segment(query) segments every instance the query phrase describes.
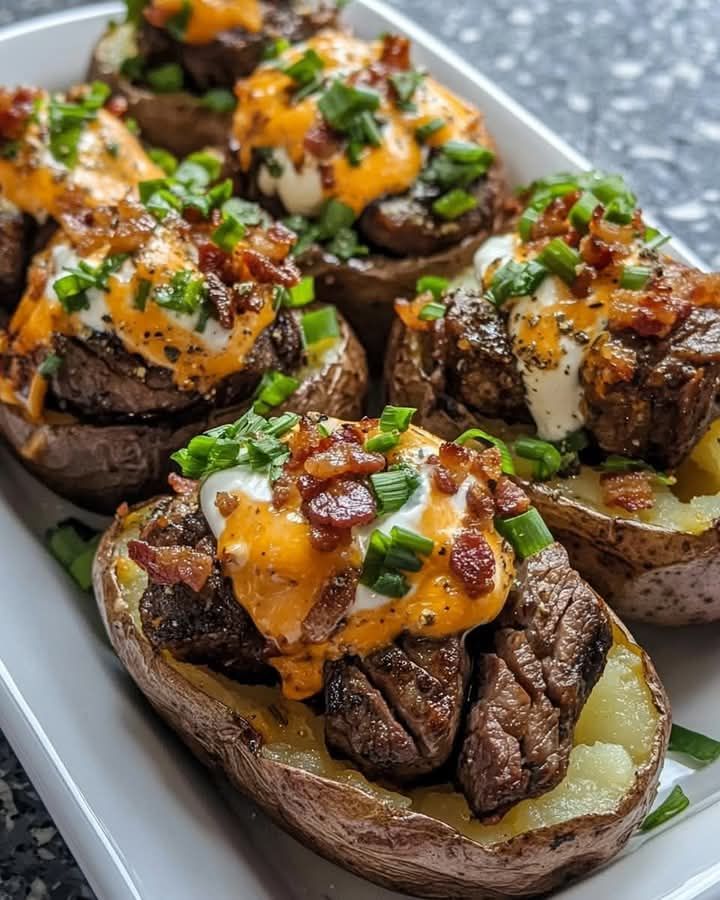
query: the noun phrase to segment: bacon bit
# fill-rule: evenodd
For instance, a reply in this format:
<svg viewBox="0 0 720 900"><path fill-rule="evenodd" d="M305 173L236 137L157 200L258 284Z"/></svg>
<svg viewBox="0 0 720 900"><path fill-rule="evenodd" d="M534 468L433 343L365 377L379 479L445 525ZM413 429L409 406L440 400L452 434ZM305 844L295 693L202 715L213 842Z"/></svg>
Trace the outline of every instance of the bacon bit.
<svg viewBox="0 0 720 900"><path fill-rule="evenodd" d="M268 229L254 228L247 234L247 241L252 248L275 262L281 262L286 259L292 247L296 241L296 234L280 222L274 222Z"/></svg>
<svg viewBox="0 0 720 900"><path fill-rule="evenodd" d="M37 266L30 267L28 275L28 292L30 297L34 300L39 300L45 293L48 280L48 273L46 268L41 268Z"/></svg>
<svg viewBox="0 0 720 900"><path fill-rule="evenodd" d="M226 284L234 282L230 257L220 247L209 241L203 242L198 245L198 267L203 274L214 273Z"/></svg>
<svg viewBox="0 0 720 900"><path fill-rule="evenodd" d="M124 118L128 111L128 101L124 96L116 94L111 97L107 102L105 106L108 112L120 119Z"/></svg>
<svg viewBox="0 0 720 900"><path fill-rule="evenodd" d="M341 530L327 526L312 525L310 529L310 540L312 547L320 552L331 552L335 550L342 544L348 544L350 537L350 531L347 529Z"/></svg>
<svg viewBox="0 0 720 900"><path fill-rule="evenodd" d="M128 555L133 561L145 570L153 583L172 585L180 583L186 584L196 592L201 591L212 571L213 562L211 557L186 546L155 547L141 540L128 541Z"/></svg>
<svg viewBox="0 0 720 900"><path fill-rule="evenodd" d="M494 518L495 508L493 497L489 490L474 480L468 489L466 501L468 511L471 521L483 528L487 528Z"/></svg>
<svg viewBox="0 0 720 900"><path fill-rule="evenodd" d="M334 167L331 163L320 163L319 166L322 187L326 190L330 190L335 187L336 184Z"/></svg>
<svg viewBox="0 0 720 900"><path fill-rule="evenodd" d="M429 292L425 292L411 301L400 298L396 299L394 305L395 312L400 319L407 328L413 331L422 332L430 331L434 324L431 320L426 321L419 318L419 315L425 305L433 300L433 295Z"/></svg>
<svg viewBox="0 0 720 900"><path fill-rule="evenodd" d="M198 489L198 481L180 475L172 471L168 476L168 484L175 493L179 495L185 495L193 493Z"/></svg>
<svg viewBox="0 0 720 900"><path fill-rule="evenodd" d="M495 489L495 504L497 512L502 518L510 518L521 514L527 511L530 506L530 501L523 489L513 482L510 478L503 476L499 480Z"/></svg>
<svg viewBox="0 0 720 900"><path fill-rule="evenodd" d="M296 485L302 499L307 501L314 497L326 486L324 481L307 474L302 474L297 478Z"/></svg>
<svg viewBox="0 0 720 900"><path fill-rule="evenodd" d="M361 482L341 478L333 482L330 487L322 491L309 501L303 504L303 513L310 523L314 525L332 526L336 528L345 529L370 523L376 516L376 505L374 497L369 488Z"/></svg>
<svg viewBox="0 0 720 900"><path fill-rule="evenodd" d="M439 462L433 469L432 478L434 487L441 492L450 495L454 495L457 491L459 486L456 480L450 471Z"/></svg>
<svg viewBox="0 0 720 900"><path fill-rule="evenodd" d="M276 284L288 287L294 286L300 279L300 273L293 261L286 261L280 265L276 264L267 256L252 249L244 249L240 251L241 261L251 277L258 282Z"/></svg>
<svg viewBox="0 0 720 900"><path fill-rule="evenodd" d="M302 467L306 459L315 453L326 449L330 444L329 438L321 434L316 423L307 416L303 416L294 432L291 432L287 443L292 455L288 464L290 468Z"/></svg>
<svg viewBox="0 0 720 900"><path fill-rule="evenodd" d="M236 496L227 492L218 492L215 499L215 506L224 518L228 518L238 506L238 500Z"/></svg>
<svg viewBox="0 0 720 900"><path fill-rule="evenodd" d="M405 70L409 70L411 63L410 55L411 45L410 40L406 37L396 34L386 34L383 38L383 44L380 58L380 62L390 68Z"/></svg>
<svg viewBox="0 0 720 900"><path fill-rule="evenodd" d="M630 512L652 508L655 502L651 476L649 472L626 472L622 473L603 473L600 479L604 503L609 506L617 506Z"/></svg>
<svg viewBox="0 0 720 900"><path fill-rule="evenodd" d="M493 446L474 454L471 469L473 473L482 475L486 481L496 481L502 476L502 456L499 449Z"/></svg>
<svg viewBox="0 0 720 900"><path fill-rule="evenodd" d="M127 198L120 201L116 208L101 206L91 210L69 208L60 215L60 220L64 230L70 234L81 253L85 254L106 246L111 253L131 253L143 246L156 227L155 221L142 204Z"/></svg>
<svg viewBox="0 0 720 900"><path fill-rule="evenodd" d="M303 620L301 627L302 641L309 643L319 643L327 640L337 628L353 603L360 573L355 569L349 569L335 574L324 586L315 602Z"/></svg>
<svg viewBox="0 0 720 900"><path fill-rule="evenodd" d="M324 120L319 120L306 134L304 140L304 148L313 156L322 161L328 160L339 152L340 144L336 132L332 131Z"/></svg>
<svg viewBox="0 0 720 900"><path fill-rule="evenodd" d="M590 292L593 283L596 279L597 275L594 269L586 265L580 267L579 272L570 286L570 290L573 296L579 299L587 297Z"/></svg>
<svg viewBox="0 0 720 900"><path fill-rule="evenodd" d="M644 337L666 337L683 321L688 317L692 310L692 304L689 300L663 292L660 287L656 286L654 291L636 291L617 289L611 295L608 311L608 326L611 331L631 330Z"/></svg>
<svg viewBox="0 0 720 900"><path fill-rule="evenodd" d="M625 251L634 242L639 223L635 221L625 225L616 224L604 218L604 209L601 205L594 210L588 226L589 234L599 239L614 250Z"/></svg>
<svg viewBox="0 0 720 900"><path fill-rule="evenodd" d="M0 140L16 140L22 137L29 119L33 112L33 105L36 98L41 95L39 90L24 87L13 90L0 89Z"/></svg>
<svg viewBox="0 0 720 900"><path fill-rule="evenodd" d="M230 292L215 272L210 271L205 274L205 282L207 289L207 297L214 308L216 312L218 321L221 327L230 330L234 324L235 312Z"/></svg>
<svg viewBox="0 0 720 900"><path fill-rule="evenodd" d="M612 264L613 260L613 254L610 247L597 237L588 233L580 242L579 249L581 257L586 264L599 271Z"/></svg>
<svg viewBox="0 0 720 900"><path fill-rule="evenodd" d="M115 513L115 517L119 519L124 519L129 513L130 509L129 504L124 500L116 509Z"/></svg>
<svg viewBox="0 0 720 900"><path fill-rule="evenodd" d="M383 454L368 451L354 443L336 443L326 450L311 457L304 464L305 471L316 479L325 480L344 474L367 475L382 471L385 467L386 460Z"/></svg>
<svg viewBox="0 0 720 900"><path fill-rule="evenodd" d="M361 445L364 443L364 434L362 430L353 423L343 423L340 427L335 429L330 436L329 440L332 444L339 443L347 443Z"/></svg>
<svg viewBox="0 0 720 900"><path fill-rule="evenodd" d="M468 474L473 460L473 451L459 444L451 442L443 442L439 449L439 458L441 463L455 473Z"/></svg>
<svg viewBox="0 0 720 900"><path fill-rule="evenodd" d="M535 241L546 237L567 236L572 229L568 221L568 214L571 208L580 196L580 191L574 191L566 195L556 198L547 206L533 226L531 232L531 240Z"/></svg>
<svg viewBox="0 0 720 900"><path fill-rule="evenodd" d="M297 486L294 480L284 471L273 483L272 488L272 504L278 510L290 505L295 505L292 501L297 495Z"/></svg>
<svg viewBox="0 0 720 900"><path fill-rule="evenodd" d="M495 573L495 558L492 550L487 540L479 530L471 529L464 529L457 534L453 543L449 563L451 571L461 580L468 595L474 598L486 593L494 587Z"/></svg>

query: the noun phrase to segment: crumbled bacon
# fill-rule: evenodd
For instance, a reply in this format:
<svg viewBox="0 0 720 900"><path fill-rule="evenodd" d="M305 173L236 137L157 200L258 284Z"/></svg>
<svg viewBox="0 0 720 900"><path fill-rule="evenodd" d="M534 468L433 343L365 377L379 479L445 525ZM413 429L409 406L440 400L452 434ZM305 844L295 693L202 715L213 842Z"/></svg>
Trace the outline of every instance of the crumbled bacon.
<svg viewBox="0 0 720 900"><path fill-rule="evenodd" d="M73 241L81 253L89 253L102 247L114 254L134 252L144 245L158 224L142 204L126 197L115 206L101 206L91 210L86 207L75 208L72 204L61 214L60 219L64 230L73 237Z"/></svg>
<svg viewBox="0 0 720 900"><path fill-rule="evenodd" d="M386 34L383 38L383 42L380 61L382 63L390 68L405 70L409 69L411 64L410 54L411 46L411 42L407 37L396 34Z"/></svg>
<svg viewBox="0 0 720 900"><path fill-rule="evenodd" d="M133 540L128 543L128 554L131 559L146 571L151 581L157 584L173 585L180 583L187 584L192 590L199 592L204 586L211 573L213 564L212 557L187 546L155 547L141 540Z"/></svg>
<svg viewBox="0 0 720 900"><path fill-rule="evenodd" d="M329 526L312 525L310 529L310 540L312 547L320 552L331 552L337 549L341 544L346 544L349 540L350 532L347 528L343 530Z"/></svg>
<svg viewBox="0 0 720 900"><path fill-rule="evenodd" d="M382 471L385 467L385 458L382 454L368 451L358 444L345 442L334 443L326 450L312 456L305 462L304 467L306 472L317 479L324 480L340 475L348 474L359 475L366 475Z"/></svg>
<svg viewBox="0 0 720 900"><path fill-rule="evenodd" d="M611 331L631 330L644 337L666 338L692 311L692 304L688 299L664 292L660 286L651 287L650 290L636 291L619 289L614 291L610 300L608 312L608 326Z"/></svg>
<svg viewBox="0 0 720 900"><path fill-rule="evenodd" d="M530 506L530 501L523 489L513 482L510 478L503 476L498 482L495 489L495 504L497 512L501 518L510 518L521 514L527 511Z"/></svg>
<svg viewBox="0 0 720 900"><path fill-rule="evenodd" d="M502 471L502 456L500 451L497 447L493 446L474 454L471 469L476 474L480 474L486 481L496 481L501 477Z"/></svg>
<svg viewBox="0 0 720 900"><path fill-rule="evenodd" d="M552 200L533 225L531 231L531 239L536 240L547 237L568 236L571 229L568 220L568 213L581 194L578 190Z"/></svg>
<svg viewBox="0 0 720 900"><path fill-rule="evenodd" d="M493 520L495 511L495 506L493 497L489 490L474 480L468 489L466 500L469 518L475 524L482 528L487 528Z"/></svg>
<svg viewBox="0 0 720 900"><path fill-rule="evenodd" d="M320 160L328 160L339 152L341 146L336 133L330 129L324 120L319 120L306 134L304 140L304 147L311 155Z"/></svg>
<svg viewBox="0 0 720 900"><path fill-rule="evenodd" d="M320 492L325 485L324 481L302 472L298 477L296 481L296 485L302 499L305 500L310 500Z"/></svg>
<svg viewBox="0 0 720 900"><path fill-rule="evenodd" d="M617 506L630 512L652 508L654 504L654 494L650 472L623 472L621 473L604 473L600 479L604 503L609 506Z"/></svg>
<svg viewBox="0 0 720 900"><path fill-rule="evenodd" d="M324 162L319 164L319 169L322 186L326 191L328 191L334 188L336 183L334 167L332 163L326 163Z"/></svg>
<svg viewBox="0 0 720 900"><path fill-rule="evenodd" d="M267 256L253 249L244 249L239 252L242 262L251 278L261 283L270 283L290 287L298 283L300 279L300 273L293 261L287 260L280 264L274 262Z"/></svg>
<svg viewBox="0 0 720 900"><path fill-rule="evenodd" d="M496 564L492 549L481 531L474 529L464 529L457 534L454 540L450 556L450 569L462 582L467 593L472 599L488 592L494 585Z"/></svg>
<svg viewBox="0 0 720 900"><path fill-rule="evenodd" d="M172 471L168 476L168 484L175 493L179 495L192 494L198 487L198 481L182 476Z"/></svg>
<svg viewBox="0 0 720 900"><path fill-rule="evenodd" d="M370 523L376 516L376 505L374 497L369 488L361 482L342 478L333 481L328 488L321 491L309 501L303 504L303 511L310 524L328 526L343 529Z"/></svg>
<svg viewBox="0 0 720 900"><path fill-rule="evenodd" d="M305 415L300 421L297 428L291 433L287 442L291 453L291 457L288 465L289 469L302 467L304 463L311 455L324 449L329 445L329 439L319 431L317 424Z"/></svg>
<svg viewBox="0 0 720 900"><path fill-rule="evenodd" d="M302 640L309 643L319 643L328 639L340 624L353 603L360 572L354 569L348 569L335 574L324 586L315 602L303 620L301 627Z"/></svg>
<svg viewBox="0 0 720 900"><path fill-rule="evenodd" d="M230 290L221 280L216 273L212 271L205 272L205 283L207 290L207 297L214 309L219 323L223 328L231 329L235 318L234 313L233 302Z"/></svg>
<svg viewBox="0 0 720 900"><path fill-rule="evenodd" d="M586 234L581 240L579 246L579 250L581 257L586 264L599 271L612 264L613 260L613 254L611 248L603 241L596 236L591 234Z"/></svg>
<svg viewBox="0 0 720 900"><path fill-rule="evenodd" d="M642 223L637 210L631 223L625 225L613 223L604 216L604 207L598 205L592 215L588 227L589 234L599 239L612 249L621 252L633 244Z"/></svg>
<svg viewBox="0 0 720 900"><path fill-rule="evenodd" d="M29 119L33 112L33 105L36 98L40 96L40 92L35 89L22 87L14 90L0 89L0 141L9 140L16 140L22 137Z"/></svg>
<svg viewBox="0 0 720 900"><path fill-rule="evenodd" d="M223 517L226 518L230 516L238 506L238 497L230 493L221 491L217 493L215 500L215 506Z"/></svg>
<svg viewBox="0 0 720 900"><path fill-rule="evenodd" d="M123 96L115 93L107 102L105 108L113 115L121 119L128 113L128 100Z"/></svg>
<svg viewBox="0 0 720 900"><path fill-rule="evenodd" d="M452 495L457 492L459 485L456 479L453 475L445 466L438 462L433 468L432 477L433 485L442 493Z"/></svg>

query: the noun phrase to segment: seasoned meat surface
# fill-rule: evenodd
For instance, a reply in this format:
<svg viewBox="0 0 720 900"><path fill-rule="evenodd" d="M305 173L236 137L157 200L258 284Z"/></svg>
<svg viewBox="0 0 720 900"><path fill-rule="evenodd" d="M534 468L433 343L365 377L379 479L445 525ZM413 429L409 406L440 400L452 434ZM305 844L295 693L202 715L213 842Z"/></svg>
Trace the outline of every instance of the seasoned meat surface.
<svg viewBox="0 0 720 900"><path fill-rule="evenodd" d="M518 801L545 793L559 783L566 774L575 726L589 693L601 675L612 640L611 620L598 597L569 565L566 551L556 543L522 563L515 586L493 633L491 648L477 657L474 682L475 696L467 717L457 767L457 780L475 817L496 820Z"/></svg>
<svg viewBox="0 0 720 900"><path fill-rule="evenodd" d="M628 330L608 335L591 348L581 372L587 412L587 423L601 448L607 452L642 458L660 467L675 466L685 458L716 414L715 399L720 383L720 311L708 308L694 308L688 317L664 340L645 339Z"/></svg>
<svg viewBox="0 0 720 900"><path fill-rule="evenodd" d="M416 638L406 635L396 644L378 651L363 659L346 658L327 666L325 692L325 732L327 745L332 752L350 759L369 777L401 782L427 774L441 767L452 752L461 717L469 671L469 660L461 637L438 640Z"/></svg>
<svg viewBox="0 0 720 900"><path fill-rule="evenodd" d="M220 564L214 559L211 574L199 592L182 583L164 584L150 581L140 601L140 613L144 634L156 650L168 650L179 659L208 666L243 680L273 680L273 670L264 663L269 647L243 608L235 599L231 583L220 571ZM190 548L214 555L214 543L206 521L198 505L197 494L193 493L165 500L154 518L145 528L141 536L150 546L163 548L180 547Z"/></svg>
<svg viewBox="0 0 720 900"><path fill-rule="evenodd" d="M197 392L181 390L174 385L171 370L148 365L141 357L127 352L116 337L96 332L85 341L64 337L56 338L56 351L63 361L51 382L53 394L60 406L91 416L129 416L178 412L198 405L203 399ZM301 337L296 319L286 311L280 311L275 323L260 335L243 369L226 379L215 389L214 400L220 406L241 401L252 394L264 372L275 368L287 372L297 369L302 359Z"/></svg>
<svg viewBox="0 0 720 900"><path fill-rule="evenodd" d="M26 264L28 259L31 230L30 224L23 214L3 204L0 198L0 308L11 310L20 298L24 285Z"/></svg>
<svg viewBox="0 0 720 900"><path fill-rule="evenodd" d="M255 34L240 28L219 33L213 41L207 44L188 44L176 40L165 30L143 23L139 34L140 54L153 65L169 62L178 62L190 78L193 90L202 91L215 87L232 88L236 80L252 72L262 60L266 45L278 38L285 38L293 42L305 40L321 28L332 26L336 16L334 4L318 4L315 10L312 5L286 0L268 1L263 3L264 19L263 29Z"/></svg>
<svg viewBox="0 0 720 900"><path fill-rule="evenodd" d="M479 179L470 189L470 193L477 199L477 207L453 221L445 221L432 212L432 204L440 196L441 190L419 181L408 194L383 198L372 203L363 213L358 223L359 229L365 239L385 252L399 256L421 257L431 255L457 243L467 236L492 230L501 205L502 181L494 175Z"/></svg>

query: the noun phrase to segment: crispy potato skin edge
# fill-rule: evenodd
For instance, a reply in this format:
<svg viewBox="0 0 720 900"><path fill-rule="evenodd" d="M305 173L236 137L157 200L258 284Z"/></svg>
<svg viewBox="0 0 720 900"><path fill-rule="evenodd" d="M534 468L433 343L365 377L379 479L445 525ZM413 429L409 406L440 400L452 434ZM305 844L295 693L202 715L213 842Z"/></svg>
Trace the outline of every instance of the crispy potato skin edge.
<svg viewBox="0 0 720 900"><path fill-rule="evenodd" d="M247 721L221 703L193 687L155 653L130 618L112 565L116 541L122 530L122 520L117 519L102 539L94 565L95 595L112 645L140 689L156 710L201 761L226 783L258 803L280 826L320 854L359 875L391 889L442 900L493 900L544 893L576 878L610 859L624 844L652 805L669 736L670 716L668 699L649 658L643 656L647 682L660 716L649 761L639 770L636 784L614 815L588 816L526 834L492 847L483 847L436 819L384 805L360 790L266 759L258 751L258 736Z"/></svg>
<svg viewBox="0 0 720 900"><path fill-rule="evenodd" d="M528 483L524 486L555 536L567 549L571 563L595 588L622 618L666 626L706 623L720 620L720 522L700 535L683 534L632 520L614 517L559 496L546 485ZM422 364L421 336L411 332L397 319L393 327L385 365L386 380L390 402L418 407L417 424L449 440L478 423L472 412L461 403L440 404L435 386Z"/></svg>
<svg viewBox="0 0 720 900"><path fill-rule="evenodd" d="M103 426L94 424L38 425L29 422L13 407L0 403L0 433L21 462L40 480L57 493L83 507L102 513L113 513L122 501L134 502L164 489L170 466L170 454L187 443L191 437L211 427L233 421L250 405L246 403L202 414L191 420L174 421L169 417L155 423L120 424ZM341 345L336 360L303 382L290 401L277 409L278 413L287 409L301 413L320 410L343 419L358 419L362 413L368 378L365 353L347 323L341 321ZM26 453L27 446L33 446L32 459Z"/></svg>

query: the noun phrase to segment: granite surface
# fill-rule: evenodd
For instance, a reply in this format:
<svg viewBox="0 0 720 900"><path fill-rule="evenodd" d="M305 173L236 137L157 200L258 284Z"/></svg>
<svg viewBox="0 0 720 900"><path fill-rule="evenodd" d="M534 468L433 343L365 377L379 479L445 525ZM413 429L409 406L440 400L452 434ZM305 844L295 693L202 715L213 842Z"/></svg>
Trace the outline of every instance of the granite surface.
<svg viewBox="0 0 720 900"><path fill-rule="evenodd" d="M447 0L390 0L395 5L452 46L601 167L618 170L628 175L645 208L696 251L709 265L720 269L720 4L715 0L666 0L661 5L644 0L577 0L565 6L549 0ZM70 900L93 896L23 770L0 733L0 900ZM59 0L0 0L0 25L77 5Z"/></svg>

